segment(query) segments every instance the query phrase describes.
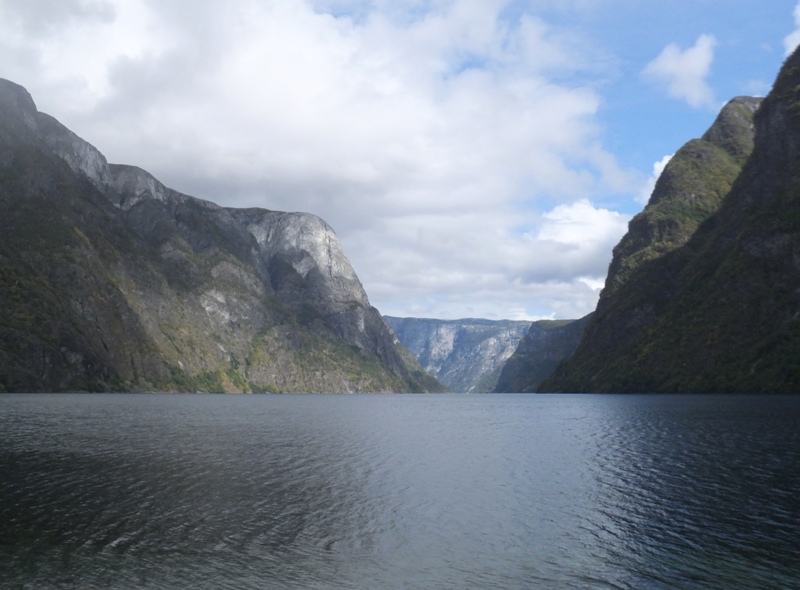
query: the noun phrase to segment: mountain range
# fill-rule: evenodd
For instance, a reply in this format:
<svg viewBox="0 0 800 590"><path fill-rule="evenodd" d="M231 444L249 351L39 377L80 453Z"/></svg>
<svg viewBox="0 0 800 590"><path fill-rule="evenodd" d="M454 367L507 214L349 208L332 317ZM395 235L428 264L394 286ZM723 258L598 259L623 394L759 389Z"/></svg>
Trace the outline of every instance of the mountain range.
<svg viewBox="0 0 800 590"><path fill-rule="evenodd" d="M0 391L215 391L270 392L443 391L446 386L455 391L632 392L800 392L800 170L800 53L789 56L767 98L735 97L702 136L685 144L666 165L644 210L630 221L628 231L614 250L608 276L595 312L577 321L523 323L382 318L371 303L330 226L313 214L227 208L168 189L144 169L108 163L98 150L38 109L24 87L0 79L0 372Z"/></svg>

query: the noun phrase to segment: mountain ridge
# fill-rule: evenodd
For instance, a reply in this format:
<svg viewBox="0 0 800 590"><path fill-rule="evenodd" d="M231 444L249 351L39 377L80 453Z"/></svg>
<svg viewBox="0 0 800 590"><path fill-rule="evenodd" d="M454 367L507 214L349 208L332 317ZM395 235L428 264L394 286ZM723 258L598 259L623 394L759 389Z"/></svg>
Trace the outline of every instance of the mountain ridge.
<svg viewBox="0 0 800 590"><path fill-rule="evenodd" d="M0 322L0 388L11 391L111 390L318 391L436 391L441 389L399 344L370 302L331 228L314 214L227 208L169 189L147 172L134 166L109 164L101 152L48 115L38 112L29 92L15 83L0 79L0 227L5 238L0 248L0 302L7 312Z"/></svg>
<svg viewBox="0 0 800 590"><path fill-rule="evenodd" d="M541 386L541 391L658 392L773 392L800 393L800 369L795 360L800 344L800 171L800 54L796 51L786 60L769 95L761 102L753 116L753 143L750 155L740 154L741 168L715 211L708 215L685 242L635 269L624 284L602 295L596 315L575 355Z"/></svg>

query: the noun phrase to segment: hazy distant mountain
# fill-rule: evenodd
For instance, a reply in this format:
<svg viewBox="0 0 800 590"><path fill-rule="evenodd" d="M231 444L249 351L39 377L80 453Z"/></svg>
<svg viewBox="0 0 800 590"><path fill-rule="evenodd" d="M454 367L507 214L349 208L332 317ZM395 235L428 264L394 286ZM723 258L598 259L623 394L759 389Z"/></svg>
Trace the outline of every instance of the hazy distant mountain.
<svg viewBox="0 0 800 590"><path fill-rule="evenodd" d="M703 138L687 143L667 165L644 212L632 220L629 231L614 252L608 281L579 349L541 388L546 391L800 392L800 222L800 54L796 52L786 62L769 96L765 100L738 98L729 103Z"/></svg>
<svg viewBox="0 0 800 590"><path fill-rule="evenodd" d="M225 208L168 189L141 168L108 164L101 153L49 116L38 112L29 94L19 85L0 79L0 363L0 391L125 390L232 391L425 391L442 389L397 342L369 300L330 227L314 215Z"/></svg>
<svg viewBox="0 0 800 590"><path fill-rule="evenodd" d="M400 340L417 358L424 368L452 391L459 392L489 392L494 390L502 366L515 350L530 326L531 322L509 321L497 321L478 319L444 320L412 318L402 318L385 316L385 320L395 332Z"/></svg>

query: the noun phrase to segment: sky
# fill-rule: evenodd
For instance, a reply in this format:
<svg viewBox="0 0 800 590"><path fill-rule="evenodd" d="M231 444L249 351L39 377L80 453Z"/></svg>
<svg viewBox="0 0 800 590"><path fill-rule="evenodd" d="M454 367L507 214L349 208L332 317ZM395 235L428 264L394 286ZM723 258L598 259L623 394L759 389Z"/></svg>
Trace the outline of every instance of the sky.
<svg viewBox="0 0 800 590"><path fill-rule="evenodd" d="M226 206L315 213L332 225L374 306L387 315L452 319L470 317L529 320L578 318L594 310L614 247L647 201L658 173L683 143L704 133L726 101L738 95L765 96L788 53L800 43L800 4L795 0L406 0L0 0L0 76L27 87L39 107L98 148L112 162L141 166L170 188Z"/></svg>

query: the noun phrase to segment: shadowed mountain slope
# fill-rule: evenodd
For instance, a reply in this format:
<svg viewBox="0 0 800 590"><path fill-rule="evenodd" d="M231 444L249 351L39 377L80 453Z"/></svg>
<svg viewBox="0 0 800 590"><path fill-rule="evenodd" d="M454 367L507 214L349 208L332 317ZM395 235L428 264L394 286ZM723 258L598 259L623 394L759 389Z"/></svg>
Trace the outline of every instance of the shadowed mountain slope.
<svg viewBox="0 0 800 590"><path fill-rule="evenodd" d="M753 120L754 139L751 145L748 114L757 103L754 99L736 99L726 109L736 108L735 117L722 115L703 139L729 156L729 160L697 157L695 166L681 158L682 169L665 171L643 216L651 216L664 200L677 202L678 213L667 212L668 224L693 212L691 196L699 197L707 214L702 215L695 230L663 247L663 241L642 231L635 218L628 233L616 250L610 275L596 312L575 355L540 387L546 391L694 392L800 392L800 363L796 360L800 344L800 55L796 51L785 63L769 96L759 105ZM708 192L673 190L678 181L713 188ZM733 174L730 191L722 190ZM654 255L635 256L649 248ZM676 184L668 183L668 175L677 176Z"/></svg>
<svg viewBox="0 0 800 590"><path fill-rule="evenodd" d="M591 314L577 320L543 320L534 322L521 341L513 354L503 366L493 392L525 393L536 391L540 384L574 353L591 318Z"/></svg>
<svg viewBox="0 0 800 590"><path fill-rule="evenodd" d="M49 116L38 112L29 94L19 85L0 79L0 324L0 391L129 390L194 391L305 391L328 392L373 391L426 391L442 389L397 341L369 300L330 226L309 214L226 208L170 190L141 168L108 164L100 152Z"/></svg>

